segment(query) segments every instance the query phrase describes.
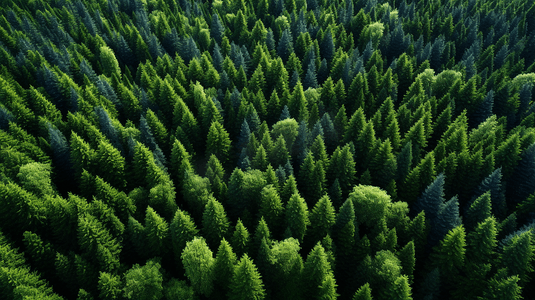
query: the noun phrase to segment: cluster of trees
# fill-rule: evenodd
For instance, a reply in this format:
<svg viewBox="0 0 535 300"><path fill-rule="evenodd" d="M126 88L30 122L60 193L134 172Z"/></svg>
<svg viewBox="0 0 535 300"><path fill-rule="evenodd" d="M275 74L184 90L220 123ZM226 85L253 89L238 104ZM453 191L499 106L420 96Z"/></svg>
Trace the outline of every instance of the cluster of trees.
<svg viewBox="0 0 535 300"><path fill-rule="evenodd" d="M534 297L535 215L535 4L528 0L433 0L429 1L327 0L166 0L6 0L0 8L0 293L6 299L516 299Z"/></svg>

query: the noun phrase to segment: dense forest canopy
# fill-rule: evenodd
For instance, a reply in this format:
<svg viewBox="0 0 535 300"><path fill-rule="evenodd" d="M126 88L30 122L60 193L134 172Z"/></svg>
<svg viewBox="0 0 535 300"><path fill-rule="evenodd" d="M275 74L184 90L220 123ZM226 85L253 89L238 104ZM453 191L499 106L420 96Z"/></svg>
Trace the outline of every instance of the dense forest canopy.
<svg viewBox="0 0 535 300"><path fill-rule="evenodd" d="M0 289L1 299L406 299L527 299L535 297L535 6L531 0L210 0L3 0L0 9Z"/></svg>

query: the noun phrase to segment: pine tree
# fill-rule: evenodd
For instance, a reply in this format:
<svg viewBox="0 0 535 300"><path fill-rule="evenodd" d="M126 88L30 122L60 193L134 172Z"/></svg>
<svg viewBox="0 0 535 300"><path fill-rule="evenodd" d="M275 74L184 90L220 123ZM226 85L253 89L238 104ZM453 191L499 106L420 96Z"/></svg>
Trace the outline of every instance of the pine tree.
<svg viewBox="0 0 535 300"><path fill-rule="evenodd" d="M84 254L88 257L92 257L97 260L99 269L107 272L111 272L115 270L119 267L119 255L121 251L121 246L118 242L103 225L98 219L88 214L79 216L78 221L78 232L77 234L79 247L84 250Z"/></svg>
<svg viewBox="0 0 535 300"><path fill-rule="evenodd" d="M149 205L146 211L145 224L144 229L145 227L146 241L147 242L146 247L150 253L149 257L156 256L161 256L167 251L168 245L168 233L169 229L168 224L163 218L159 216L157 212L153 210Z"/></svg>
<svg viewBox="0 0 535 300"><path fill-rule="evenodd" d="M333 272L324 249L319 242L318 242L308 255L303 270L303 288L308 299L324 299L325 295L322 295L322 284L326 281L329 276L333 277Z"/></svg>
<svg viewBox="0 0 535 300"><path fill-rule="evenodd" d="M286 207L286 214L285 212L286 219L285 223L292 233L292 236L302 242L304 237L306 233L307 227L310 223L308 215L308 208L305 200L296 193L291 196Z"/></svg>
<svg viewBox="0 0 535 300"><path fill-rule="evenodd" d="M518 283L519 283L520 279L518 275L514 275L509 277L504 272L500 272L490 280L489 289L485 291L484 297L488 299L504 299L511 300L522 299L521 292L522 292L521 287Z"/></svg>
<svg viewBox="0 0 535 300"><path fill-rule="evenodd" d="M192 240L199 232L192 218L186 213L179 209L177 209L174 217L169 227L169 233L175 260L177 263L181 262L181 257L182 251L186 246L187 242L193 241Z"/></svg>
<svg viewBox="0 0 535 300"><path fill-rule="evenodd" d="M356 143L359 135L363 130L366 124L366 121L363 109L362 108L358 108L352 116L347 125L347 127L345 131L344 140L345 143L352 142Z"/></svg>
<svg viewBox="0 0 535 300"><path fill-rule="evenodd" d="M110 300L119 298L122 291L122 284L120 276L104 272L100 272L100 274L98 282L99 296L101 299Z"/></svg>
<svg viewBox="0 0 535 300"><path fill-rule="evenodd" d="M232 236L231 241L232 244L234 249L235 249L236 255L242 255L246 253L248 253L250 241L249 234L247 229L243 224L240 218L237 222L236 225L235 230Z"/></svg>
<svg viewBox="0 0 535 300"><path fill-rule="evenodd" d="M407 275L410 283L412 283L413 282L416 259L415 258L415 246L414 241L409 241L398 253L398 257L400 260L401 265L403 274Z"/></svg>
<svg viewBox="0 0 535 300"><path fill-rule="evenodd" d="M446 279L450 282L454 280L456 275L458 275L465 263L466 243L466 237L464 227L461 225L450 230L446 236L434 250L432 256L434 265L438 267Z"/></svg>
<svg viewBox="0 0 535 300"><path fill-rule="evenodd" d="M321 197L314 207L310 214L310 227L308 236L312 243L318 242L319 241L328 234L330 233L332 227L335 223L335 209L328 195L323 195L325 196Z"/></svg>
<svg viewBox="0 0 535 300"><path fill-rule="evenodd" d="M96 168L97 174L101 176L102 178L113 186L120 189L124 188L126 183L124 179L125 175L125 160L119 151L109 143L101 141L98 148L96 152L95 162L100 168Z"/></svg>
<svg viewBox="0 0 535 300"><path fill-rule="evenodd" d="M175 139L172 148L170 162L170 169L172 178L177 187L181 188L184 183L185 176L185 172L191 172L193 169L191 163L191 157L190 155L184 146L179 140Z"/></svg>
<svg viewBox="0 0 535 300"><path fill-rule="evenodd" d="M353 203L354 202L348 199L344 203L340 209L333 227L333 234L336 247L336 262L344 262L343 264L337 263L336 268L336 277L340 279L341 292L343 296L345 290L349 288L346 285L354 279L354 272L356 263L354 259L355 241L356 230L355 225L355 216Z"/></svg>
<svg viewBox="0 0 535 300"><path fill-rule="evenodd" d="M230 282L229 289L228 298L232 300L247 299L260 300L264 299L266 294L260 273L258 271L256 266L249 257L245 254L239 261L235 268L234 274Z"/></svg>
<svg viewBox="0 0 535 300"><path fill-rule="evenodd" d="M219 18L219 14L213 14L210 29L210 34L215 40L218 44L220 44L224 35L225 29Z"/></svg>
<svg viewBox="0 0 535 300"><path fill-rule="evenodd" d="M430 184L418 199L415 205L415 212L419 213L420 211L424 211L427 219L434 223L437 220L441 207L445 200L444 197L444 185L445 179L443 174L439 174L432 184Z"/></svg>
<svg viewBox="0 0 535 300"><path fill-rule="evenodd" d="M491 216L491 192L487 191L472 202L466 213L466 225L468 229L472 229L476 227L476 225L485 220Z"/></svg>
<svg viewBox="0 0 535 300"><path fill-rule="evenodd" d="M467 281L459 280L460 287L456 290L467 297L473 297L482 296L489 287L489 284L487 279L493 257L495 257L495 248L497 245L496 235L497 237L497 221L492 217L490 217L478 224L474 231L468 233L467 237L466 268L467 276L469 276L474 284L465 284Z"/></svg>
<svg viewBox="0 0 535 300"><path fill-rule="evenodd" d="M268 166L269 162L268 159L267 154L263 146L264 145L260 145L257 150L255 156L254 156L252 161L252 165L254 169L258 169L262 171L265 171Z"/></svg>
<svg viewBox="0 0 535 300"><path fill-rule="evenodd" d="M280 58L285 62L287 61L293 51L293 46L292 37L290 32L289 29L287 29L283 31L278 44L277 49L277 53Z"/></svg>
<svg viewBox="0 0 535 300"><path fill-rule="evenodd" d="M510 181L510 188L508 188L508 198L513 199L517 202L523 201L531 194L535 192L535 184L531 180L535 174L535 157L534 159L535 151L535 144L531 144L527 149L522 152L522 157L514 171L512 177L513 180Z"/></svg>
<svg viewBox="0 0 535 300"><path fill-rule="evenodd" d="M354 295L352 299L353 300L372 300L372 296L371 289L369 285L369 283L366 283L357 290Z"/></svg>
<svg viewBox="0 0 535 300"><path fill-rule="evenodd" d="M334 152L329 163L328 176L333 183L336 178L338 179L343 196L347 195L350 189L353 185L355 181L355 175L356 171L355 168L356 164L350 151L349 145L346 145L342 148L338 147Z"/></svg>
<svg viewBox="0 0 535 300"><path fill-rule="evenodd" d="M286 180L282 188L281 193L281 199L284 204L288 203L289 200L292 195L297 194L298 194L297 184L294 176L293 175L289 175Z"/></svg>
<svg viewBox="0 0 535 300"><path fill-rule="evenodd" d="M224 239L222 239L216 255L214 264L213 268L215 277L214 278L214 284L217 292L224 294L228 293L229 289L229 284L233 276L235 267L237 260L236 255L233 251L233 249L228 242Z"/></svg>
<svg viewBox="0 0 535 300"><path fill-rule="evenodd" d="M217 244L222 240L220 239L227 237L228 231L230 225L225 212L224 208L221 203L216 200L212 197L210 197L205 207L202 220L203 226L203 231L204 235L207 239L207 241L211 248L215 248Z"/></svg>
<svg viewBox="0 0 535 300"><path fill-rule="evenodd" d="M517 164L520 158L520 140L518 134L512 134L502 143L497 148L494 153L496 164L496 166L501 167L503 176L507 180L513 173L513 171Z"/></svg>
<svg viewBox="0 0 535 300"><path fill-rule="evenodd" d="M208 134L207 139L207 155L212 154L216 156L220 161L224 163L227 161L229 153L231 143L229 138L229 134L219 122L216 121L211 124Z"/></svg>
<svg viewBox="0 0 535 300"><path fill-rule="evenodd" d="M281 229L282 220L284 209L281 199L277 191L273 185L267 185L262 189L260 207L259 214L266 222L269 226L273 232L274 236L279 236Z"/></svg>
<svg viewBox="0 0 535 300"><path fill-rule="evenodd" d="M533 271L532 263L534 259L533 235L531 231L524 231L516 234L504 241L503 252L501 259L501 266L506 267L508 271L507 274L510 276L518 275L521 285L530 281L530 275Z"/></svg>

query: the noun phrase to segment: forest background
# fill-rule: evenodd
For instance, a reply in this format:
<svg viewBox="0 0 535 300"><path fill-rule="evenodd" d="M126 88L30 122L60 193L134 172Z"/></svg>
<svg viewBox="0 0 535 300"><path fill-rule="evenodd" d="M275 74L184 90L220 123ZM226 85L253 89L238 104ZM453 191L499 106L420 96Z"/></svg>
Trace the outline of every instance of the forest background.
<svg viewBox="0 0 535 300"><path fill-rule="evenodd" d="M0 7L0 290L1 299L489 299L528 299L534 297L535 205L535 3L527 0L434 0L430 1L324 0L98 0L2 0Z"/></svg>

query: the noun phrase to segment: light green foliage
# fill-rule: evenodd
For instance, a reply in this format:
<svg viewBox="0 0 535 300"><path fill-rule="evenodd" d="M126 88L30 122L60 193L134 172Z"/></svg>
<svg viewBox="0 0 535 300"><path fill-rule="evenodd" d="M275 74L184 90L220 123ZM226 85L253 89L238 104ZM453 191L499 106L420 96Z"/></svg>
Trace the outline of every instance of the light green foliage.
<svg viewBox="0 0 535 300"><path fill-rule="evenodd" d="M265 298L265 291L261 276L252 260L245 254L240 260L237 265L230 283L230 290L228 294L228 299L233 300L251 299L252 300L261 300Z"/></svg>
<svg viewBox="0 0 535 300"><path fill-rule="evenodd" d="M390 196L385 191L373 186L358 185L354 187L352 192L350 193L349 198L352 201L355 208L355 216L358 224L364 224L370 228L378 228L378 226L385 218L391 203Z"/></svg>
<svg viewBox="0 0 535 300"><path fill-rule="evenodd" d="M291 117L290 119L286 119L278 122L274 124L271 132L272 138L276 140L281 134L286 142L287 149L292 149L295 140L298 134L298 130L299 126L297 121Z"/></svg>
<svg viewBox="0 0 535 300"><path fill-rule="evenodd" d="M382 23L378 22L374 22L366 26L363 30L361 34L361 45L365 45L370 39L372 41L372 45L376 48L377 48L380 40L382 38L385 27Z"/></svg>
<svg viewBox="0 0 535 300"><path fill-rule="evenodd" d="M328 277L333 277L332 280L334 281L333 273L326 252L319 242L311 251L308 256L304 265L303 274L303 286L305 293L309 299L322 299L322 285L328 280Z"/></svg>
<svg viewBox="0 0 535 300"><path fill-rule="evenodd" d="M166 218L167 220L171 220L174 211L176 211L177 207L175 200L176 194L172 181L169 180L165 183L159 184L150 189L149 194L149 199L148 203L160 214Z"/></svg>
<svg viewBox="0 0 535 300"><path fill-rule="evenodd" d="M308 208L306 203L304 199L297 194L293 194L290 198L286 207L286 224L295 238L302 242L304 237L306 233L307 227L310 223L308 215Z"/></svg>
<svg viewBox="0 0 535 300"><path fill-rule="evenodd" d="M157 261L149 260L143 267L137 264L127 271L126 272L124 278L125 282L124 293L124 297L128 299L153 300L158 300L163 298L163 285L162 287L163 277L160 271L161 265Z"/></svg>
<svg viewBox="0 0 535 300"><path fill-rule="evenodd" d="M298 240L294 238L288 238L282 241L274 243L271 249L271 268L270 279L275 281L274 284L278 287L275 292L274 296L279 299L298 299L301 297L300 286L303 269L303 260L299 252L301 248Z"/></svg>
<svg viewBox="0 0 535 300"><path fill-rule="evenodd" d="M213 290L214 270L214 262L215 262L212 251L211 251L203 238L196 237L191 241L187 242L186 246L182 252L182 261L185 271L186 276L197 293L207 296L210 296Z"/></svg>
<svg viewBox="0 0 535 300"><path fill-rule="evenodd" d="M224 163L227 161L231 143L228 132L225 129L219 122L215 121L211 125L208 132L207 141L207 148L206 146L207 156L214 154L220 161Z"/></svg>
<svg viewBox="0 0 535 300"><path fill-rule="evenodd" d="M335 223L335 210L331 201L328 195L324 195L326 196L321 197L312 210L309 217L310 219L310 226L308 235L313 242L317 242L330 233L332 227Z"/></svg>
<svg viewBox="0 0 535 300"><path fill-rule="evenodd" d="M204 211L202 220L203 228L203 234L207 241L210 246L214 248L218 245L222 238L227 237L230 225L224 208L221 203L216 200L212 197L210 197Z"/></svg>
<svg viewBox="0 0 535 300"><path fill-rule="evenodd" d="M52 185L51 176L51 166L43 163L34 162L21 166L17 177L20 182L21 186L28 191L33 193L39 196L52 195L56 193Z"/></svg>
<svg viewBox="0 0 535 300"><path fill-rule="evenodd" d="M450 230L446 236L435 249L433 254L433 259L434 265L438 267L444 276L453 280L453 276L457 274L464 265L465 261L466 245L466 236L464 227L461 225Z"/></svg>
<svg viewBox="0 0 535 300"><path fill-rule="evenodd" d="M98 280L99 298L107 300L118 299L122 293L122 284L120 276L119 276L104 272L100 272L99 281Z"/></svg>
<svg viewBox="0 0 535 300"><path fill-rule="evenodd" d="M268 225L271 229L278 233L281 228L281 224L284 211L284 208L278 193L276 189L271 185L267 185L262 189L261 198L260 211L259 209L260 216L262 216Z"/></svg>
<svg viewBox="0 0 535 300"><path fill-rule="evenodd" d="M187 243L192 240L199 233L194 222L190 215L179 209L177 209L174 216L169 228L169 233L171 241L173 253L174 253L175 261L180 262L181 260L181 254Z"/></svg>
<svg viewBox="0 0 535 300"><path fill-rule="evenodd" d="M120 77L121 75L121 70L119 66L119 64L116 58L115 54L112 49L106 46L104 46L100 48L100 62L102 66L103 70L103 72L106 76L111 77L114 75Z"/></svg>
<svg viewBox="0 0 535 300"><path fill-rule="evenodd" d="M530 231L526 231L514 236L503 246L502 265L508 269L508 275L511 276L517 275L520 279L520 283L524 283L530 281L530 275L533 271L532 263L535 258L534 252L535 248L533 245L533 233Z"/></svg>
<svg viewBox="0 0 535 300"><path fill-rule="evenodd" d="M355 300L372 300L371 287L370 289L369 283L366 283L357 290L354 295L352 299Z"/></svg>
<svg viewBox="0 0 535 300"><path fill-rule="evenodd" d="M249 233L247 229L243 224L240 218L236 224L234 232L231 240L234 247L235 251L238 256L243 254L248 253L250 242L250 237Z"/></svg>
<svg viewBox="0 0 535 300"><path fill-rule="evenodd" d="M229 289L229 284L234 274L235 266L237 262L236 254L234 253L232 248L228 242L223 238L220 244L215 258L214 267L214 283L219 289L221 293L226 294Z"/></svg>
<svg viewBox="0 0 535 300"><path fill-rule="evenodd" d="M157 212L153 210L149 205L146 210L145 223L145 232L147 239L147 244L146 246L152 255L149 256L160 256L168 250L168 235L169 227L167 222L163 218L159 216Z"/></svg>

